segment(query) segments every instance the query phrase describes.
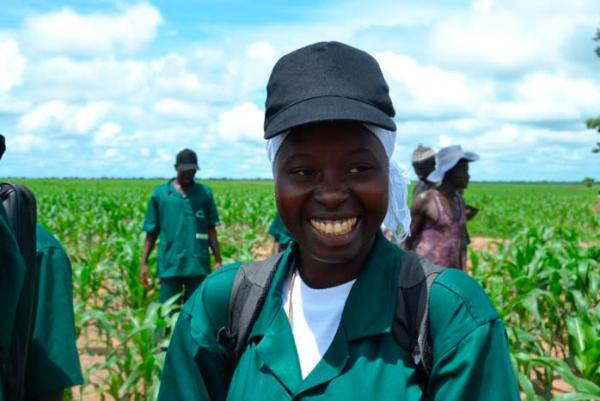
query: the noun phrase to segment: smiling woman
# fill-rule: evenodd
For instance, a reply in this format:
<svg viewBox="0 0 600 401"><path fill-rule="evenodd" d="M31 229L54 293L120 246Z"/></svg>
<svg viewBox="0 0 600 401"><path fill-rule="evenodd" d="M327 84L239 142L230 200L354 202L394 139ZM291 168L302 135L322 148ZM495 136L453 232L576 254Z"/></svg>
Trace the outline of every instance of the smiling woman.
<svg viewBox="0 0 600 401"><path fill-rule="evenodd" d="M379 228L390 205L390 159L395 138L394 110L385 81L376 61L367 53L337 42L320 42L295 51L277 61L268 84L265 123L265 139L274 174L277 208L285 225L295 240L271 267L264 265L227 266L209 276L182 310L168 351L158 400L416 400L474 401L479 400L518 400L518 393L503 324L481 287L461 271L432 267L438 272L427 296L415 292L399 297L399 288L410 287L408 280L415 259L422 276L428 263L386 241ZM237 304L240 273L259 275L257 268L272 269L272 277L262 289L259 305L247 303L243 307L254 311L247 331L229 332L226 336L241 343L241 351L222 340L222 329L232 327ZM415 336L411 304L425 314L425 324ZM405 325L408 338L398 336L398 325Z"/></svg>

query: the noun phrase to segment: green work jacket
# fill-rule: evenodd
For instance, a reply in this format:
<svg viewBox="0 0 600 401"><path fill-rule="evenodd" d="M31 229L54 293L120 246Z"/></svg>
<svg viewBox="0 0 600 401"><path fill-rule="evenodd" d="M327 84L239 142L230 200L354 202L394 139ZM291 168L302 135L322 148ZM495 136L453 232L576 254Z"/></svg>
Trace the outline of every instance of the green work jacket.
<svg viewBox="0 0 600 401"><path fill-rule="evenodd" d="M480 286L463 272L450 269L440 274L432 286L429 307L433 356L433 366L425 389L419 385L418 372L409 353L398 345L392 334L392 324L396 302L397 280L402 251L378 235L370 256L349 294L338 330L331 345L313 371L303 381L291 328L282 306L281 288L284 281L288 279L293 246L286 251L277 269L263 308L249 336L249 342L236 368L231 368L229 351L215 341L218 329L226 325L230 290L238 266L225 267L209 276L182 310L166 358L158 401L185 401L212 400L250 401L309 400L313 401L350 400L382 400L415 401L424 399L442 401L512 401L520 398L510 358L505 329L496 311Z"/></svg>
<svg viewBox="0 0 600 401"><path fill-rule="evenodd" d="M283 224L280 217L279 213L277 213L270 226L268 232L281 246L285 248L291 243L293 239L287 229Z"/></svg>
<svg viewBox="0 0 600 401"><path fill-rule="evenodd" d="M36 230L37 256L36 264L39 271L39 283L35 322L33 328L32 338L29 348L26 368L25 389L26 398L55 393L61 390L83 383L79 357L76 345L76 337L73 306L73 294L71 265L65 252L58 241L44 228L38 225Z"/></svg>
<svg viewBox="0 0 600 401"><path fill-rule="evenodd" d="M9 362L10 349L14 326L16 311L26 271L25 265L19 250L13 231L9 224L5 209L0 202L0 309L2 312L2 317L0 320L0 401L4 401L4 384L3 369Z"/></svg>
<svg viewBox="0 0 600 401"><path fill-rule="evenodd" d="M149 201L143 227L145 232L159 235L158 266L158 278L200 276L210 273L210 266L208 229L219 224L219 220L211 189L204 184L196 183L189 189L185 198L173 185L174 178L156 188Z"/></svg>

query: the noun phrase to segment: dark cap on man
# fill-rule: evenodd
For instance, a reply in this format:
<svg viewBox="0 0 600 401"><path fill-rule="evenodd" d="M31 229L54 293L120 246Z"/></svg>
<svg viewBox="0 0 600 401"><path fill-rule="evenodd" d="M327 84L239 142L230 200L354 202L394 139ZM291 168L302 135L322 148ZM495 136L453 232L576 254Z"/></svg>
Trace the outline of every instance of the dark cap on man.
<svg viewBox="0 0 600 401"><path fill-rule="evenodd" d="M176 158L175 167L177 171L199 170L197 160L197 156L195 152L187 148L182 150L177 154Z"/></svg>
<svg viewBox="0 0 600 401"><path fill-rule="evenodd" d="M373 125L395 132L396 126L393 120L395 113L389 94L389 89L377 61L366 52L338 42L319 42L294 51L282 57L273 68L268 84L264 128L266 140L294 127L311 123L338 120L356 121Z"/></svg>

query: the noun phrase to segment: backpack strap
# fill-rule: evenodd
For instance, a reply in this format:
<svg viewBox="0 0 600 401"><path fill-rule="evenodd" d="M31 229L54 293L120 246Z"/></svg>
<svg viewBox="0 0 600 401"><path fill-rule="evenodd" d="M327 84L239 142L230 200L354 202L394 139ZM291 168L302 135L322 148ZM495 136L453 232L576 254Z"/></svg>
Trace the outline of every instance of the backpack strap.
<svg viewBox="0 0 600 401"><path fill-rule="evenodd" d="M264 304L269 287L282 253L278 253L263 261L249 262L242 264L236 274L231 291L229 307L229 319L228 326L221 327L217 334L217 341L231 350L233 366L235 366L245 349L248 336Z"/></svg>
<svg viewBox="0 0 600 401"><path fill-rule="evenodd" d="M421 366L424 373L428 376L432 366L432 349L429 343L429 330L428 311L430 290L433 282L445 268L434 264L423 257L413 252L405 251L402 255L398 280L397 303L392 332L397 342L412 355L415 365Z"/></svg>
<svg viewBox="0 0 600 401"><path fill-rule="evenodd" d="M0 183L0 206L5 209L8 222L12 229L26 268L23 284L18 301L13 331L11 335L10 358L7 364L1 361L0 370L5 386L5 396L8 401L22 400L24 396L25 386L25 371L28 352L35 319L35 308L37 301L39 272L36 263L36 231L37 209L35 196L27 186L5 183Z"/></svg>

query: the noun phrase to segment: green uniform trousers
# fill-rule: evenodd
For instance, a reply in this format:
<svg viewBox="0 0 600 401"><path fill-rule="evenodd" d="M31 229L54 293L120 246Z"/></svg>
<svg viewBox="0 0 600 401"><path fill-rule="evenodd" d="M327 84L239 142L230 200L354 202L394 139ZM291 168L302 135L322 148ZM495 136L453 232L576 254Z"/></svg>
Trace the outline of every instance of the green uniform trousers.
<svg viewBox="0 0 600 401"><path fill-rule="evenodd" d="M174 277L162 278L160 279L159 302L164 303L172 297L183 292L183 303L185 303L199 286L206 277L203 275L201 276L183 277Z"/></svg>

